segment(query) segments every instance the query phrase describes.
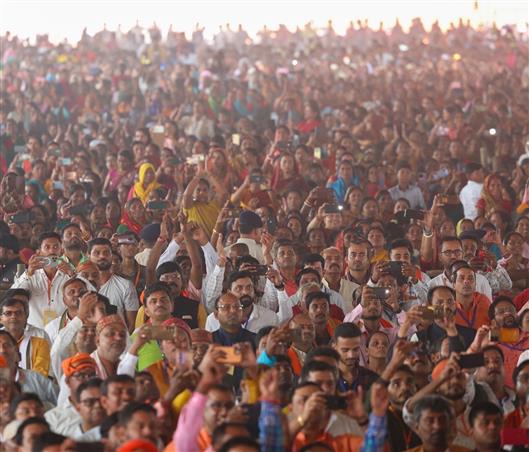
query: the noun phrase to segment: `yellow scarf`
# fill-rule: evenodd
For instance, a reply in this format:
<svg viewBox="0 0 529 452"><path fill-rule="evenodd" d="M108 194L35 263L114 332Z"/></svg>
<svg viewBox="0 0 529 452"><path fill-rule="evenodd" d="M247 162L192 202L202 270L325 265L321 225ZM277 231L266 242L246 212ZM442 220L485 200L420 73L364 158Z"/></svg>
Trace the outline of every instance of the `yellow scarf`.
<svg viewBox="0 0 529 452"><path fill-rule="evenodd" d="M144 186L144 182L146 174L149 169L155 173L155 167L150 163L143 163L139 169L139 173L138 182L135 183L134 188L134 195L141 200L143 204L145 204L151 191L156 189L160 187L160 184L155 181L151 182L145 189Z"/></svg>

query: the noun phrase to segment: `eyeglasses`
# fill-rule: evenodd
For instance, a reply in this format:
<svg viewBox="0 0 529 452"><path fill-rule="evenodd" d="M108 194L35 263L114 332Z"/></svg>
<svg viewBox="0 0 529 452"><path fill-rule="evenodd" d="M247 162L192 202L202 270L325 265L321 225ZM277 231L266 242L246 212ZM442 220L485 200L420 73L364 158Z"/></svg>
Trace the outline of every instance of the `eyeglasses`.
<svg viewBox="0 0 529 452"><path fill-rule="evenodd" d="M458 250L446 250L441 252L442 255L447 256L461 256L463 253L464 252L460 249L456 249Z"/></svg>
<svg viewBox="0 0 529 452"><path fill-rule="evenodd" d="M100 398L89 398L87 399L81 400L79 403L83 405L88 408L90 408L97 404L101 404Z"/></svg>
<svg viewBox="0 0 529 452"><path fill-rule="evenodd" d="M218 310L227 311L237 312L243 309L242 305L238 304L237 306L236 304L232 305L219 304L218 306Z"/></svg>

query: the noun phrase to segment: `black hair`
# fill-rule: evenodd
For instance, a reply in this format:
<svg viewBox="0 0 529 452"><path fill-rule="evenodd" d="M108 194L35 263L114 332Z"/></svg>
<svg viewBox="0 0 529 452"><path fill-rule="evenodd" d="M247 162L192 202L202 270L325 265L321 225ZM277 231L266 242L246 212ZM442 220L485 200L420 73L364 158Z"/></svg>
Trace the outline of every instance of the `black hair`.
<svg viewBox="0 0 529 452"><path fill-rule="evenodd" d="M272 326L264 326L257 331L255 338L255 344L256 348L258 347L259 343L263 337L267 336L271 332L274 327Z"/></svg>
<svg viewBox="0 0 529 452"><path fill-rule="evenodd" d="M219 452L230 452L234 447L239 446L253 447L258 452L259 452L260 448L259 443L255 439L248 437L241 436L237 436L231 438L225 442L219 450Z"/></svg>
<svg viewBox="0 0 529 452"><path fill-rule="evenodd" d="M413 409L413 414L412 412L414 423L417 425L423 412L427 410L430 410L437 413L445 413L448 419L450 419L454 417L453 409L450 403L447 399L442 396L434 394L430 394L418 399Z"/></svg>
<svg viewBox="0 0 529 452"><path fill-rule="evenodd" d="M510 304L516 308L516 306L511 298L507 296L503 295L501 295L496 298L490 305L488 309L488 314L489 320L493 320L495 315L495 308L499 303L506 302Z"/></svg>
<svg viewBox="0 0 529 452"><path fill-rule="evenodd" d="M100 429L101 437L104 438L108 438L109 433L112 428L113 427L119 423L118 412L116 412L106 417L105 418L100 425Z"/></svg>
<svg viewBox="0 0 529 452"><path fill-rule="evenodd" d="M400 238L401 239L396 239L391 242L389 246L389 252L397 248L401 248L403 247L407 248L410 253L411 256L413 256L413 246L409 240L408 239Z"/></svg>
<svg viewBox="0 0 529 452"><path fill-rule="evenodd" d="M477 417L481 414L490 415L498 415L503 418L503 413L499 406L489 401L480 401L473 405L471 408L468 416L470 427L474 427L474 422Z"/></svg>
<svg viewBox="0 0 529 452"><path fill-rule="evenodd" d="M493 344L489 345L484 347L483 346L482 353L484 353L488 351L494 351L498 353L501 357L502 363L506 362L505 361L505 357L504 353L500 347L496 345L491 345Z"/></svg>
<svg viewBox="0 0 529 452"><path fill-rule="evenodd" d="M33 401L37 403L42 407L44 407L43 403L39 396L35 393L31 392L24 392L17 395L11 400L10 407L9 412L10 410L10 416L14 419L16 409L20 403L27 401Z"/></svg>
<svg viewBox="0 0 529 452"><path fill-rule="evenodd" d="M253 274L248 271L234 271L229 274L227 281L227 287L230 288L231 286L236 280L245 278L249 278L253 281Z"/></svg>
<svg viewBox="0 0 529 452"><path fill-rule="evenodd" d="M7 331L3 329L1 330L0 331L0 336L4 336L8 338L12 343L14 346L14 347L18 349L18 345L16 339Z"/></svg>
<svg viewBox="0 0 529 452"><path fill-rule="evenodd" d="M295 279L296 285L300 286L301 277L307 274L311 274L315 275L318 279L319 282L321 282L321 276L318 272L318 271L314 269L309 267L310 268L304 268L297 273Z"/></svg>
<svg viewBox="0 0 529 452"><path fill-rule="evenodd" d="M3 300L10 298L14 298L19 295L23 296L29 300L31 296L30 291L20 288L9 288L4 294Z"/></svg>
<svg viewBox="0 0 529 452"><path fill-rule="evenodd" d="M430 306L432 303L433 297L436 291L442 289L449 290L455 300L456 296L455 291L451 288L447 286L434 286L436 287L432 287L428 290L427 297L427 301Z"/></svg>
<svg viewBox="0 0 529 452"><path fill-rule="evenodd" d="M180 265L179 264L175 262L169 261L170 262L165 262L158 267L157 266L156 273L156 279L158 279L159 280L162 275L170 273L179 273L181 277L182 275L182 270Z"/></svg>
<svg viewBox="0 0 529 452"><path fill-rule="evenodd" d="M61 236L64 236L65 231L70 228L75 228L81 231L81 230L80 226L76 223L71 222L62 227L61 232Z"/></svg>
<svg viewBox="0 0 529 452"><path fill-rule="evenodd" d="M328 294L324 292L320 291L316 291L318 292L312 292L308 294L305 298L305 304L308 311L309 308L313 301L321 299L325 299L328 305L330 306L330 298Z"/></svg>
<svg viewBox="0 0 529 452"><path fill-rule="evenodd" d="M320 254L316 253L313 253L306 255L303 259L301 263L301 267L304 268L309 264L313 264L314 263L319 262L322 264L322 268L325 264L325 260Z"/></svg>
<svg viewBox="0 0 529 452"><path fill-rule="evenodd" d="M213 429L212 436L212 444L215 445L223 438L227 431L230 427L234 427L245 428L250 435L250 432L247 424L239 422L223 422Z"/></svg>
<svg viewBox="0 0 529 452"><path fill-rule="evenodd" d="M108 394L108 390L111 384L116 383L130 383L135 384L135 380L131 376L124 374L117 374L119 375L115 375L111 376L104 380L100 387L102 395L107 396Z"/></svg>
<svg viewBox="0 0 529 452"><path fill-rule="evenodd" d="M49 446L60 445L65 441L67 437L57 433L49 431L50 432L45 432L39 435L34 438L32 448L32 452L40 452Z"/></svg>
<svg viewBox="0 0 529 452"><path fill-rule="evenodd" d="M446 242L458 242L461 247L462 247L462 244L461 239L455 236L444 236L446 237L442 237L439 242L439 249L442 249L443 244Z"/></svg>
<svg viewBox="0 0 529 452"><path fill-rule="evenodd" d="M340 361L340 356L338 352L334 348L326 346L321 346L313 349L309 351L306 355L305 359L305 363L307 363L312 360L313 360L317 357L328 357L338 362Z"/></svg>
<svg viewBox="0 0 529 452"><path fill-rule="evenodd" d="M61 244L62 242L61 236L57 233L49 231L48 231L41 233L38 239L38 245L39 249L41 247L43 242L47 239L57 239Z"/></svg>
<svg viewBox="0 0 529 452"><path fill-rule="evenodd" d="M301 382L296 385L293 389L292 394L293 394L298 390L307 387L314 387L319 389L317 390L321 390L320 386L316 383L305 381L306 382Z"/></svg>
<svg viewBox="0 0 529 452"><path fill-rule="evenodd" d="M300 381L303 382L308 381L309 374L312 372L318 372L316 371L325 372L331 372L336 378L338 377L337 373L338 369L331 365L325 362L316 360L312 360L305 363L301 371Z"/></svg>
<svg viewBox="0 0 529 452"><path fill-rule="evenodd" d="M78 404L80 402L80 398L82 393L83 392L87 389L93 388L97 388L100 389L103 382L103 380L99 378L95 377L85 381L79 385L74 395L75 400Z"/></svg>
<svg viewBox="0 0 529 452"><path fill-rule="evenodd" d="M403 364L399 366L398 366L390 379L398 372L404 372L409 374L414 377L415 375L414 371L408 366L404 364Z"/></svg>
<svg viewBox="0 0 529 452"><path fill-rule="evenodd" d="M150 405L145 403L135 402L131 402L119 411L118 418L120 425L126 425L132 418L135 413L140 411L152 414L156 416L156 410Z"/></svg>
<svg viewBox="0 0 529 452"><path fill-rule="evenodd" d="M14 438L15 442L18 446L22 446L23 440L23 434L26 427L30 425L40 424L45 426L49 429L49 425L45 418L41 417L30 417L22 422L17 429L17 431Z"/></svg>
<svg viewBox="0 0 529 452"><path fill-rule="evenodd" d="M334 448L328 444L320 441L315 441L317 442L312 442L304 445L304 446L299 449L299 452L311 452L315 447L319 450L323 449L329 452L334 452Z"/></svg>
<svg viewBox="0 0 529 452"><path fill-rule="evenodd" d="M112 246L110 241L104 238L100 237L92 239L88 243L88 254L90 254L94 246L102 245L103 246L108 246L112 250Z"/></svg>
<svg viewBox="0 0 529 452"><path fill-rule="evenodd" d="M529 365L529 359L526 359L517 365L514 370L512 376L514 386L516 386L516 384L517 378L520 372Z"/></svg>
<svg viewBox="0 0 529 452"><path fill-rule="evenodd" d="M353 338L360 337L362 334L360 328L355 324L351 322L345 322L335 327L333 338L333 342L337 342L340 337L345 338Z"/></svg>
<svg viewBox="0 0 529 452"><path fill-rule="evenodd" d="M22 300L15 298L6 298L8 299L3 299L1 303L0 304L0 316L3 312L4 307L12 307L17 305L21 305L23 308L26 318L29 314L29 306Z"/></svg>
<svg viewBox="0 0 529 452"><path fill-rule="evenodd" d="M156 282L146 287L145 291L144 292L144 302L147 303L147 300L153 293L161 291L165 292L170 298L171 291L170 286L165 282L160 281L156 281Z"/></svg>

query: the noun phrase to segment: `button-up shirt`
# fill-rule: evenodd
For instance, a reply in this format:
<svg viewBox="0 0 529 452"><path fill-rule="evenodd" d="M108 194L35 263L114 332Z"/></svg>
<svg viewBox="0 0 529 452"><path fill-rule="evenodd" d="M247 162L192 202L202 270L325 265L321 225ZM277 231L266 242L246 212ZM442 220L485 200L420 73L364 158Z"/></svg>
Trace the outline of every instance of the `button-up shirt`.
<svg viewBox="0 0 529 452"><path fill-rule="evenodd" d="M472 181L468 181L468 183L463 188L460 193L459 198L463 206L465 218L473 220L478 216L477 203L481 196L483 184Z"/></svg>
<svg viewBox="0 0 529 452"><path fill-rule="evenodd" d="M254 304L252 311L247 321L243 325L243 327L253 333L257 333L262 327L269 326L276 326L279 322L278 317L276 313L268 309L256 304ZM220 328L220 324L214 314L213 312L207 316L205 329L210 332L216 331Z"/></svg>
<svg viewBox="0 0 529 452"><path fill-rule="evenodd" d="M397 185L388 189L388 191L394 202L400 198L404 198L408 200L410 204L410 209L425 209L426 207L424 199L421 191L419 187L412 185L408 186L404 191Z"/></svg>
<svg viewBox="0 0 529 452"><path fill-rule="evenodd" d="M77 426L82 421L80 416L68 398L64 406L58 406L46 412L44 416L52 431L59 434L67 436L73 436Z"/></svg>
<svg viewBox="0 0 529 452"><path fill-rule="evenodd" d="M37 269L32 276L29 276L26 271L16 280L12 287L25 289L30 292L28 323L40 328L44 328L47 323L62 314L65 309L62 294L62 289L65 282L71 278L60 270L56 271L51 281L43 269Z"/></svg>

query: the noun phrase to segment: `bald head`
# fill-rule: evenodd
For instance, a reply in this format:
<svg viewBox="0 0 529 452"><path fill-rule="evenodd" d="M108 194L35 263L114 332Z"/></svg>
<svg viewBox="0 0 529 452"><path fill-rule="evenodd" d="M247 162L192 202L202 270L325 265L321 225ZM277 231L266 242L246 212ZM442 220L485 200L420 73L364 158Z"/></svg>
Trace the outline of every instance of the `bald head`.
<svg viewBox="0 0 529 452"><path fill-rule="evenodd" d="M220 296L216 304L215 313L215 317L217 318L222 329L230 333L234 334L240 331L243 315L242 306L240 303L238 298L233 294L229 292Z"/></svg>

